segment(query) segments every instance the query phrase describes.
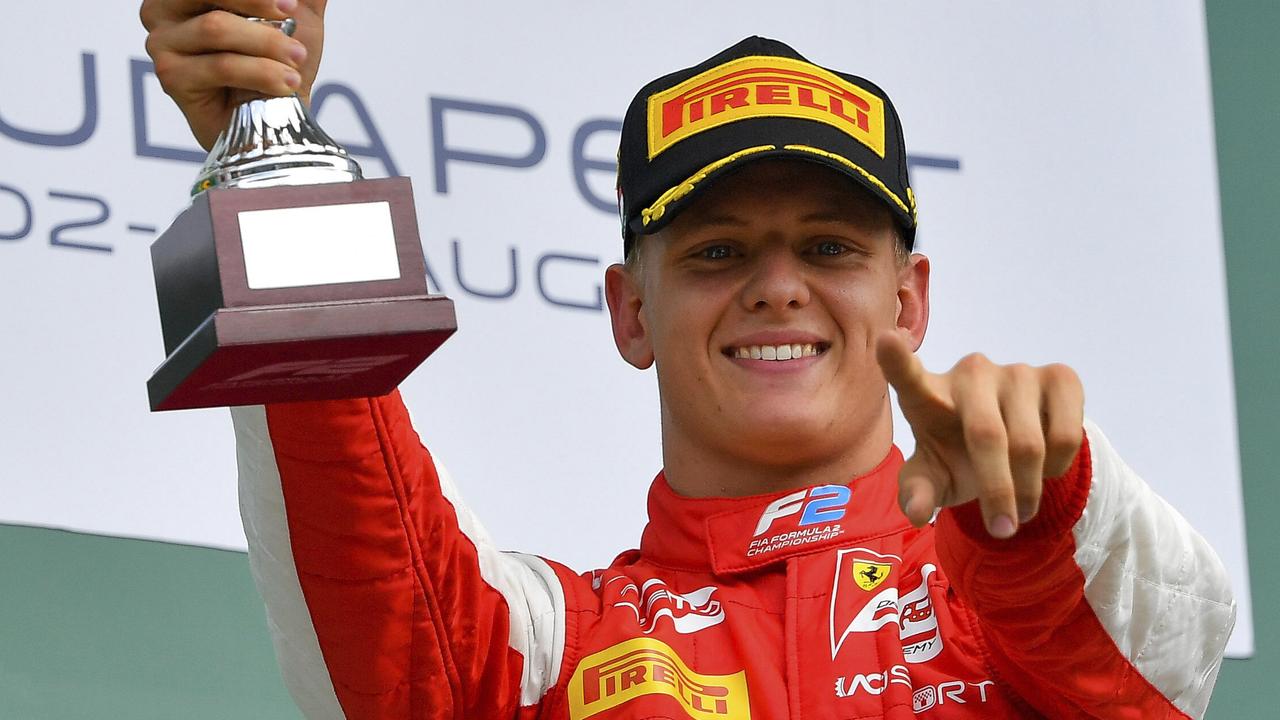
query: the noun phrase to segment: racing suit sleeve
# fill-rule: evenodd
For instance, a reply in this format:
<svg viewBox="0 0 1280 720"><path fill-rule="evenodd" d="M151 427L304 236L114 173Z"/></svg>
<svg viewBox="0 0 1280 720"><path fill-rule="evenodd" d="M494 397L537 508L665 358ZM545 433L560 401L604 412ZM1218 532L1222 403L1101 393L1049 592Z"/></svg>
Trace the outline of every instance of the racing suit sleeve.
<svg viewBox="0 0 1280 720"><path fill-rule="evenodd" d="M1040 512L1010 540L994 540L986 532L976 502L941 512L937 522L939 556L959 595L974 612L997 676L1040 712L1049 717L1150 718L1200 718L1205 712L1236 614L1226 570L1205 540L1170 506L1126 466L1098 428L1086 420L1084 444L1067 475L1046 481Z"/></svg>
<svg viewBox="0 0 1280 720"><path fill-rule="evenodd" d="M526 718L535 716L538 700L555 685L564 649L566 602L556 568L536 557L498 551L459 497L447 473L435 463L417 438L398 392L379 398L233 408L242 513L252 574L266 604L267 620L287 687L307 718L357 720L421 718Z"/></svg>

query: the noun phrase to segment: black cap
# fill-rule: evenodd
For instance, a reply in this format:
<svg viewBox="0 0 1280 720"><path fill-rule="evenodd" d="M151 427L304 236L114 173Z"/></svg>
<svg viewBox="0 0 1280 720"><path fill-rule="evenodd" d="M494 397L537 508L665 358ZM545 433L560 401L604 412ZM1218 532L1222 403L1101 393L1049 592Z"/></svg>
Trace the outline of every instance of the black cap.
<svg viewBox="0 0 1280 720"><path fill-rule="evenodd" d="M814 161L849 176L889 206L910 249L915 235L916 207L908 176L905 148L899 118L887 95L876 85L860 77L819 67L782 42L760 37L749 37L703 62L650 82L634 98L624 119L619 152L618 193L625 252L629 253L636 236L659 231L713 180L755 159L785 157Z"/></svg>

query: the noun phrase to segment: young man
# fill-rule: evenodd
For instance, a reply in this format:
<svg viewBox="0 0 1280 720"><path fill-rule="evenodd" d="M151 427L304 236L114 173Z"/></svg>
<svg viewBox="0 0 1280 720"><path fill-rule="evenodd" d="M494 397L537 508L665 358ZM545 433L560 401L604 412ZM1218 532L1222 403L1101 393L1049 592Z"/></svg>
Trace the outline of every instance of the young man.
<svg viewBox="0 0 1280 720"><path fill-rule="evenodd" d="M616 344L628 363L658 370L664 465L649 494L649 522L637 550L624 552L611 567L580 576L553 561L495 550L444 471L418 442L399 396L234 409L243 507L253 571L263 594L287 684L309 718L727 718L826 718L1199 717L1207 704L1235 612L1224 570L1204 541L1121 462L1101 432L1083 419L1083 392L1066 367L998 366L974 354L943 375L926 372L915 356L928 320L928 259L910 252L916 219L899 120L886 95L864 79L818 67L779 42L751 37L708 60L654 81L640 91L625 117L618 172L627 263L607 270L607 293ZM195 0L147 0L142 8L157 73L207 147L225 120L232 86L267 93L306 92L314 76L323 4L226 0L214 12ZM906 462L893 446L888 379L917 437L917 452ZM309 47L232 15L298 16Z"/></svg>

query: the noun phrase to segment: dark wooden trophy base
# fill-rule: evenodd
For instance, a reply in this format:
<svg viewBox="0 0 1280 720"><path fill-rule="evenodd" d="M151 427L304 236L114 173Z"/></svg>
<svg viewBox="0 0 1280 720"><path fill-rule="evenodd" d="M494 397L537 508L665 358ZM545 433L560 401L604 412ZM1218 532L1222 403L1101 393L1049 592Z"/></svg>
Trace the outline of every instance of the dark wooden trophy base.
<svg viewBox="0 0 1280 720"><path fill-rule="evenodd" d="M456 330L454 307L450 299L429 294L410 183L405 177L331 184L244 189L213 188L198 196L151 248L167 358L147 382L152 411L373 396L389 393ZM262 288L251 288L239 214L252 211L356 204L367 207L386 202L400 276L386 279Z"/></svg>

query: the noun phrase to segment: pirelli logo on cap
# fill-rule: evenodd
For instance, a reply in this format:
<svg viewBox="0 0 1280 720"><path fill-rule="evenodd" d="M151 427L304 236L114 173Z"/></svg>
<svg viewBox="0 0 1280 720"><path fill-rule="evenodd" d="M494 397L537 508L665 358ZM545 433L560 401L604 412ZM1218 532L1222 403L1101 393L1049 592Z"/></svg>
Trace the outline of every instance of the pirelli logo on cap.
<svg viewBox="0 0 1280 720"><path fill-rule="evenodd" d="M695 720L750 720L750 708L744 670L730 675L702 675L691 670L670 646L654 638L642 637L628 640L586 657L578 665L568 685L571 720L583 720L643 696L658 694L669 696L679 703L687 715Z"/></svg>
<svg viewBox="0 0 1280 720"><path fill-rule="evenodd" d="M865 145L882 158L885 154L885 131L884 104L882 99L830 72L804 61L772 56L752 56L731 61L689 79L669 89L650 96L648 103L648 150L650 159L681 141L700 132L742 119L756 117L788 117L814 120L842 130Z"/></svg>

